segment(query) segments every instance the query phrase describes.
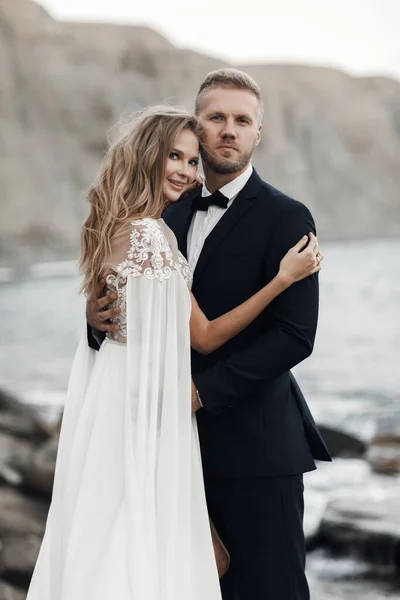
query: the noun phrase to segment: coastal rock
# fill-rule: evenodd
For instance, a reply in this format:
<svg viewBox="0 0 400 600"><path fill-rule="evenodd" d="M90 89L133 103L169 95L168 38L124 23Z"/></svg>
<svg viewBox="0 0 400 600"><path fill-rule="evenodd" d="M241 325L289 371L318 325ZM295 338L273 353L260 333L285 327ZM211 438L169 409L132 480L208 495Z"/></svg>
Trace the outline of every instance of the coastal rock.
<svg viewBox="0 0 400 600"><path fill-rule="evenodd" d="M54 438L42 444L38 450L33 455L30 461L20 466L19 472L21 475L24 488L51 500L54 476L58 445L58 436L55 436Z"/></svg>
<svg viewBox="0 0 400 600"><path fill-rule="evenodd" d="M21 402L11 394L5 391L0 389L0 432L4 432L9 435L20 438L24 440L39 441L49 438L52 434L52 428L48 425L40 420L34 410L29 406Z"/></svg>
<svg viewBox="0 0 400 600"><path fill-rule="evenodd" d="M2 538L2 548L0 552L0 571L4 579L11 582L19 587L28 588L39 552L42 539L39 535L22 535Z"/></svg>
<svg viewBox="0 0 400 600"><path fill-rule="evenodd" d="M320 538L324 540L324 544L335 550L355 553L372 563L399 568L400 523L399 496L387 497L375 497L363 494L357 496L345 497L329 502L320 526Z"/></svg>
<svg viewBox="0 0 400 600"><path fill-rule="evenodd" d="M0 540L5 538L16 537L23 535L29 536L34 535L43 536L48 511L49 503L47 502L25 496L19 491L6 487L0 487Z"/></svg>
<svg viewBox="0 0 400 600"><path fill-rule="evenodd" d="M375 437L371 443L367 453L367 459L372 469L376 472L389 475L400 474L400 433L394 433Z"/></svg>
<svg viewBox="0 0 400 600"><path fill-rule="evenodd" d="M0 573L2 578L13 585L24 588L28 586L44 532L45 524L48 511L48 503L27 497L12 489L0 486Z"/></svg>
<svg viewBox="0 0 400 600"><path fill-rule="evenodd" d="M22 482L22 477L18 470L13 467L16 464L28 463L32 454L32 444L2 433L0 433L0 477L5 481L13 485L20 485Z"/></svg>
<svg viewBox="0 0 400 600"><path fill-rule="evenodd" d="M26 593L16 589L4 581L0 581L0 600L25 600L26 596Z"/></svg>
<svg viewBox="0 0 400 600"><path fill-rule="evenodd" d="M348 433L325 425L320 425L319 429L326 444L332 458L337 457L359 457L365 454L367 444L354 435Z"/></svg>
<svg viewBox="0 0 400 600"><path fill-rule="evenodd" d="M319 463L317 470L304 474L305 494L305 503L304 526L308 551L320 547L335 551L347 556L351 548L365 559L370 561L370 553L376 553L377 561L382 560L381 566L388 566L387 559L392 567L398 561L395 541L400 530L400 511L395 507L399 505L400 491L400 476L389 477L373 472L367 462L360 458L347 458L337 457L330 463ZM385 534L391 530L393 538L388 539ZM367 526L371 522L374 526L371 532ZM392 519L396 526L388 524L387 520ZM368 517L364 515L364 510L373 516ZM381 544L381 539L387 540ZM385 550L388 544L390 549Z"/></svg>

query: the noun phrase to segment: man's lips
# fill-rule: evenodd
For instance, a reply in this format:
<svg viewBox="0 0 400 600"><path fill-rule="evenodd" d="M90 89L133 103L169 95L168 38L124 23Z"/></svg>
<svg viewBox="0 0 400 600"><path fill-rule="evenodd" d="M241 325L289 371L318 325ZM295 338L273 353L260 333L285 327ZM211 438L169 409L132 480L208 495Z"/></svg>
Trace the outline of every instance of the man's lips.
<svg viewBox="0 0 400 600"><path fill-rule="evenodd" d="M232 146L226 145L222 145L218 147L218 149L227 150L237 150L237 148Z"/></svg>

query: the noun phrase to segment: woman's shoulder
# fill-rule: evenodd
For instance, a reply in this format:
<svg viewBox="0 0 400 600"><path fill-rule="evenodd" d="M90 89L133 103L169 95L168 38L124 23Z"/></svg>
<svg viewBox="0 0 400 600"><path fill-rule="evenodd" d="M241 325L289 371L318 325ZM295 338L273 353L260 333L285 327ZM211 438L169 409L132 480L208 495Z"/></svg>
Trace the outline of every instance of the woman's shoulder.
<svg viewBox="0 0 400 600"><path fill-rule="evenodd" d="M156 279L161 280L168 279L174 271L180 271L185 280L189 278L190 273L186 274L186 270L189 271L186 261L180 255L177 242L174 234L162 219L158 219L147 217L143 217L129 220L120 227L118 234L114 238L111 264L118 273L126 280L128 275L137 276L142 275L149 279Z"/></svg>
<svg viewBox="0 0 400 600"><path fill-rule="evenodd" d="M163 222L163 219L159 218L147 217L138 217L136 218L130 218L129 223L134 227L141 226L145 225L158 226Z"/></svg>
<svg viewBox="0 0 400 600"><path fill-rule="evenodd" d="M159 243L164 242L164 245L169 245L174 253L177 251L177 241L174 233L161 217L158 219L146 217L147 218L134 219L130 221L131 241L133 244L141 239L148 240L152 237Z"/></svg>
<svg viewBox="0 0 400 600"><path fill-rule="evenodd" d="M110 252L105 266L114 267L120 265L128 260L143 260L146 253L159 253L162 248L166 248L168 245L158 219L145 217L141 218L127 219L119 224L118 228L114 233L110 242Z"/></svg>
<svg viewBox="0 0 400 600"><path fill-rule="evenodd" d="M149 266L149 262L154 267L161 267L172 266L174 261L174 255L169 234L169 230L162 219L146 218L131 220L130 247L128 254L128 258L133 259L137 262Z"/></svg>
<svg viewBox="0 0 400 600"><path fill-rule="evenodd" d="M149 217L143 217L145 218L132 219L130 222L130 235L131 245L140 242L148 242L151 238L156 242L158 239L158 243L168 243L168 233L169 229L162 219L157 219Z"/></svg>
<svg viewBox="0 0 400 600"><path fill-rule="evenodd" d="M119 243L123 240L130 245L136 244L143 240L147 240L152 237L157 238L161 238L165 233L166 226L162 219L158 219L149 217L139 217L137 218L131 218L120 223L118 228L114 233L112 237L112 244Z"/></svg>

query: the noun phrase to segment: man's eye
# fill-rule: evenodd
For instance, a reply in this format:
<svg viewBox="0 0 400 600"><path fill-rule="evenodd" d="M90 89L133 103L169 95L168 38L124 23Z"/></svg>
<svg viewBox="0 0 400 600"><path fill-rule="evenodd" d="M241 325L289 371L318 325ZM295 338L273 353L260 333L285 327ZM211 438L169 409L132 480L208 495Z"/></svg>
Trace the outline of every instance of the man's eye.
<svg viewBox="0 0 400 600"><path fill-rule="evenodd" d="M210 118L213 120L221 120L222 118L221 116L217 115L214 116Z"/></svg>

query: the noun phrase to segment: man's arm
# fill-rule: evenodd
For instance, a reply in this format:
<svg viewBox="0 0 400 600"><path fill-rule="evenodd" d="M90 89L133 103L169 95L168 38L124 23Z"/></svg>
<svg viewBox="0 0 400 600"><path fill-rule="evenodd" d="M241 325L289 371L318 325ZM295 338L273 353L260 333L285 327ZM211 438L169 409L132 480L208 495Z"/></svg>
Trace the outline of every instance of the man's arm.
<svg viewBox="0 0 400 600"><path fill-rule="evenodd" d="M253 344L230 356L228 360L220 362L204 372L192 375L205 410L211 413L217 414L253 395L266 381L275 379L301 362L312 353L316 331L318 315L318 275L315 274L293 285L275 299L268 309L274 323L265 333L261 334ZM295 244L304 234L315 233L315 224L309 211L303 204L295 203L289 207L276 227L269 252L266 273L268 279L272 278L279 270L279 263L289 248Z"/></svg>
<svg viewBox="0 0 400 600"><path fill-rule="evenodd" d="M101 279L96 286L92 295L88 296L86 304L87 334L88 346L95 350L99 350L107 331L115 331L119 330L119 325L113 324L108 320L117 315L120 311L119 306L107 310L107 306L113 302L116 298L115 292L107 295L102 295L105 285L105 280Z"/></svg>

